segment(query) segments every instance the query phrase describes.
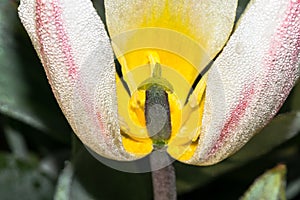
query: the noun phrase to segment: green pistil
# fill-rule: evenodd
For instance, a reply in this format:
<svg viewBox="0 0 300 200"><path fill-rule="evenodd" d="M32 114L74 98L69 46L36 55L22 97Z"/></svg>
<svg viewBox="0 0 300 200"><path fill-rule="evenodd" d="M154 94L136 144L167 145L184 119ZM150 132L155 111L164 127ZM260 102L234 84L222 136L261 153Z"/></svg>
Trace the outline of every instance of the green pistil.
<svg viewBox="0 0 300 200"><path fill-rule="evenodd" d="M154 149L160 149L164 148L167 144L167 140L153 140L153 145Z"/></svg>
<svg viewBox="0 0 300 200"><path fill-rule="evenodd" d="M161 65L157 63L156 63L153 71L152 76L144 81L139 85L138 90L148 90L152 85L156 84L161 86L164 90L168 92L173 93L173 87L165 78L161 77Z"/></svg>
<svg viewBox="0 0 300 200"><path fill-rule="evenodd" d="M173 91L172 85L165 79L161 77L161 68L160 64L156 64L151 77L146 80L140 85L139 89L146 90L145 112L146 125L149 137L152 139L154 149L160 149L164 147L167 143L171 135L172 128L171 126L170 109L167 91Z"/></svg>

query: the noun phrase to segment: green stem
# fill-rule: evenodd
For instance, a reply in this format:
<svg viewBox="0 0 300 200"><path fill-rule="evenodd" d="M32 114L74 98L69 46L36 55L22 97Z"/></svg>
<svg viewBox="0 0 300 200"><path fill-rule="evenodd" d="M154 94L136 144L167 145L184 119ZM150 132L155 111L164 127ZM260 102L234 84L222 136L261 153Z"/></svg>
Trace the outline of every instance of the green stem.
<svg viewBox="0 0 300 200"><path fill-rule="evenodd" d="M154 200L176 200L177 196L176 191L176 179L175 170L172 164L169 165L161 169L154 171L152 171L152 182L153 186Z"/></svg>

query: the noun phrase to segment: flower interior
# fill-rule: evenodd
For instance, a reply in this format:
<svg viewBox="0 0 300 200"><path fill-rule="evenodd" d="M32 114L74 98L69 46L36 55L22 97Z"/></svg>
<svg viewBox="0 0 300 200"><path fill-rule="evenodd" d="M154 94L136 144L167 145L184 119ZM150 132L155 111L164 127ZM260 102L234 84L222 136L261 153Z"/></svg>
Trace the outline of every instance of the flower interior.
<svg viewBox="0 0 300 200"><path fill-rule="evenodd" d="M121 69L117 78L117 93L119 118L123 145L126 151L141 157L150 153L154 149L165 149L173 158L183 161L190 159L194 153L198 144L201 130L201 124L205 95L205 82L206 76L203 72L210 60L203 48L189 37L179 32L173 30L162 28L146 28L130 31L113 38L113 46Z"/></svg>

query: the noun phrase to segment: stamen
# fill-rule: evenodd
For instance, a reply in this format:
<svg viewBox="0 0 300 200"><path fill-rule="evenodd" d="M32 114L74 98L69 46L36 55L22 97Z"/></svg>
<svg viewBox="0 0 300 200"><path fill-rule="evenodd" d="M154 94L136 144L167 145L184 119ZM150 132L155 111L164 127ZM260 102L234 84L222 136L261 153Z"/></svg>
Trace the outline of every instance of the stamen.
<svg viewBox="0 0 300 200"><path fill-rule="evenodd" d="M152 74L153 74L154 70L155 67L157 63L160 64L160 59L158 53L155 51L149 51L148 53L148 57L149 61Z"/></svg>
<svg viewBox="0 0 300 200"><path fill-rule="evenodd" d="M156 78L160 78L161 76L161 72L162 74L161 69L161 68L160 64L155 64L154 71L153 69L152 77Z"/></svg>

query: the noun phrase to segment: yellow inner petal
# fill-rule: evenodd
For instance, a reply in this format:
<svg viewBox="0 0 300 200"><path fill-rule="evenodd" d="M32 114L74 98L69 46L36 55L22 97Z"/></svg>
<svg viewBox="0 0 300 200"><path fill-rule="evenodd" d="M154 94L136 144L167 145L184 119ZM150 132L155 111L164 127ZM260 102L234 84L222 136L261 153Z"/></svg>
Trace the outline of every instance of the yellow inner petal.
<svg viewBox="0 0 300 200"><path fill-rule="evenodd" d="M207 41L210 39L210 35L204 34L199 35L199 31L196 35L195 27L190 26L192 20L196 20L186 13L193 13L194 7L196 5L189 5L183 1L170 1L166 0L165 3L164 8L162 12L158 14L156 9L152 9L150 14L145 14L143 17L143 23L139 27L149 27L164 28L176 31L189 37L193 40L197 40L197 44L202 46L204 49L208 49L207 45ZM211 28L216 24L210 24ZM203 33L207 33L204 30ZM199 36L201 39L199 42ZM160 5L156 5L155 7Z"/></svg>
<svg viewBox="0 0 300 200"><path fill-rule="evenodd" d="M145 90L137 90L138 86L145 80L150 77L155 63L160 63L162 67L162 77L168 80L172 86L174 90L173 92L167 91L170 108L171 128L172 126L171 136L167 145L167 150L170 155L178 160L184 161L190 159L196 149L200 132L202 115L204 104L205 78L200 81L199 85L190 97L188 103L186 104L188 93L195 78L198 73L198 69L191 64L186 60L180 56L168 51L153 49L141 49L129 53L125 55L119 60L123 66L126 65L125 69L131 69L127 71L123 69L123 77L130 89L131 93L130 96L126 91L119 78L117 80L117 87L118 105L122 136L123 145L126 151L134 154L138 156L143 156L149 154L153 149L153 141L148 135L146 125L144 109L145 109L145 98L146 100Z"/></svg>

